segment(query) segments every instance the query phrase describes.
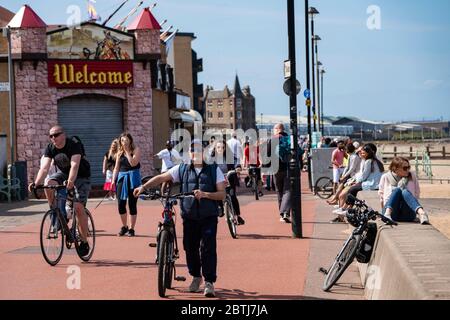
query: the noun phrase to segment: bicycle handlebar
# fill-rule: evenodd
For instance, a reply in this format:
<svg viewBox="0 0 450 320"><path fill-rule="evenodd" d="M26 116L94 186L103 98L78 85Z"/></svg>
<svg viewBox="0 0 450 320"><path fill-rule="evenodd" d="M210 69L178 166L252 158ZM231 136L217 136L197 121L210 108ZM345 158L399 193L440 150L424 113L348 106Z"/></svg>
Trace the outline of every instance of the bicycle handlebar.
<svg viewBox="0 0 450 320"><path fill-rule="evenodd" d="M159 191L155 191L153 192L149 192L141 194L141 197L144 198L152 200L161 199L159 198L174 199L182 199L188 197L194 197L194 192L180 193L172 195L161 195Z"/></svg>
<svg viewBox="0 0 450 320"><path fill-rule="evenodd" d="M369 210L375 214L375 216L376 216L380 217L383 222L389 225L398 225L398 223L374 210L368 206L364 200L360 200L351 194L348 194L346 203L350 205L354 205L365 208L365 209Z"/></svg>

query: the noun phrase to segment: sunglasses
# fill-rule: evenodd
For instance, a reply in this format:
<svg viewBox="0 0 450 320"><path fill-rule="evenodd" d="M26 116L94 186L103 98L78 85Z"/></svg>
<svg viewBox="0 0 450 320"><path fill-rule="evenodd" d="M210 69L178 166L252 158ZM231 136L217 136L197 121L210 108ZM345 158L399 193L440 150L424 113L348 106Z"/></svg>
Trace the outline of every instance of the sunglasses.
<svg viewBox="0 0 450 320"><path fill-rule="evenodd" d="M55 138L56 138L62 134L64 133L62 132L57 132L59 133L50 134L49 137L50 139Z"/></svg>

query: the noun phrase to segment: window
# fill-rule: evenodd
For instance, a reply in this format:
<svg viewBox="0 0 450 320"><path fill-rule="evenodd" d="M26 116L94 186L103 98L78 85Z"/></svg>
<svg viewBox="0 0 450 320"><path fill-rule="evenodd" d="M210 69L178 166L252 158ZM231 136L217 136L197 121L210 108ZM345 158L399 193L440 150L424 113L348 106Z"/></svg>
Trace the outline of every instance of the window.
<svg viewBox="0 0 450 320"><path fill-rule="evenodd" d="M208 112L208 118L213 118L213 113L209 111Z"/></svg>
<svg viewBox="0 0 450 320"><path fill-rule="evenodd" d="M237 119L242 119L242 115L241 111L237 111Z"/></svg>
<svg viewBox="0 0 450 320"><path fill-rule="evenodd" d="M242 100L241 99L237 99L236 102L238 108L241 108L242 104Z"/></svg>
<svg viewBox="0 0 450 320"><path fill-rule="evenodd" d="M223 118L223 112L218 112L218 118L221 119Z"/></svg>
<svg viewBox="0 0 450 320"><path fill-rule="evenodd" d="M224 100L220 99L218 101L218 107L223 107L223 101Z"/></svg>
<svg viewBox="0 0 450 320"><path fill-rule="evenodd" d="M230 112L230 118L233 118L233 112Z"/></svg>

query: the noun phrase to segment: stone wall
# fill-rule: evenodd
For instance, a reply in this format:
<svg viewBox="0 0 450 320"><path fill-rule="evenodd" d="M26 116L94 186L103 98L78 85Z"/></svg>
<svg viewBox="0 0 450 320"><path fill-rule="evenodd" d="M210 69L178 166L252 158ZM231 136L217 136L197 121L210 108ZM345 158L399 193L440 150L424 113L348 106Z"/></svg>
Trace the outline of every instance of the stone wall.
<svg viewBox="0 0 450 320"><path fill-rule="evenodd" d="M135 30L135 45L137 54L160 54L160 45L159 30Z"/></svg>
<svg viewBox="0 0 450 320"><path fill-rule="evenodd" d="M47 53L47 49L46 28L30 28L28 29L12 29L11 35L12 49L11 47L12 54L31 53Z"/></svg>

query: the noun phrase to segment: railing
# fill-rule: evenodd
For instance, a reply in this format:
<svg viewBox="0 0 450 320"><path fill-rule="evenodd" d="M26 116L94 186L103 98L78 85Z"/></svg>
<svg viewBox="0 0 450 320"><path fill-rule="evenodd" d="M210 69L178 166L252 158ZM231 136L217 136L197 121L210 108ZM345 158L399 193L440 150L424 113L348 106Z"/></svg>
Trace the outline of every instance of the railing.
<svg viewBox="0 0 450 320"><path fill-rule="evenodd" d="M383 158L388 159L393 158L398 156L409 157L410 159L414 158L414 152L413 147L410 147L409 151L397 151L397 146L394 146L394 150L389 152L385 151L382 152ZM426 152L430 158L441 158L445 159L449 157L450 153L446 151L446 147L442 145L442 150L430 150L429 146L426 147ZM417 149L416 152L418 151Z"/></svg>

